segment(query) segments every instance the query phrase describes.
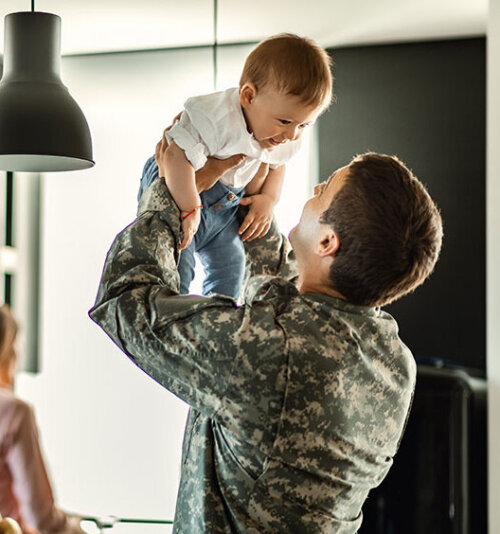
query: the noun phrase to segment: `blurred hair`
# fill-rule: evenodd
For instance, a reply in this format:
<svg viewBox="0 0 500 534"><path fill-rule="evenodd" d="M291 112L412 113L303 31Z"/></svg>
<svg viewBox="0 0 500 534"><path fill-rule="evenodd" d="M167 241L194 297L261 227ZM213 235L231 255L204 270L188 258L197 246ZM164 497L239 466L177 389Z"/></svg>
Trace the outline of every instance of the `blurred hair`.
<svg viewBox="0 0 500 534"><path fill-rule="evenodd" d="M2 305L0 308L0 366L2 366L10 363L11 356L12 352L7 350L14 341L16 337L18 329L18 325L8 305Z"/></svg>

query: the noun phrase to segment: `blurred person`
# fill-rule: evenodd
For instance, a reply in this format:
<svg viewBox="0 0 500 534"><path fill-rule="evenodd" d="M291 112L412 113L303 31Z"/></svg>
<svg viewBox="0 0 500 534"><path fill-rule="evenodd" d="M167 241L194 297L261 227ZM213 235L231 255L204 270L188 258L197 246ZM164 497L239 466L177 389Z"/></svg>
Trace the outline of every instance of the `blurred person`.
<svg viewBox="0 0 500 534"><path fill-rule="evenodd" d="M0 307L0 516L10 517L18 522L23 534L85 534L80 525L80 518L69 515L55 506L53 494L39 442L37 425L33 408L24 401L16 397L13 392L14 379L17 360L17 354L15 344L18 326L8 306L4 305Z"/></svg>

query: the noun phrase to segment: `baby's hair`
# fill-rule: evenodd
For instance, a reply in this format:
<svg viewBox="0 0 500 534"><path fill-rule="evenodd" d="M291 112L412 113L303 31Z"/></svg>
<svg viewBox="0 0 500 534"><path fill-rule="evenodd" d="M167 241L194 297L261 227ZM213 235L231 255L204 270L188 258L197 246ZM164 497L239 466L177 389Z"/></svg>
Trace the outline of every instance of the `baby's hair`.
<svg viewBox="0 0 500 534"><path fill-rule="evenodd" d="M283 33L269 38L261 42L247 57L240 80L240 89L247 83L252 83L258 91L268 87L285 94L298 96L305 105L317 105L326 109L332 100L333 80L331 72L331 59L327 52L311 39L288 33Z"/></svg>

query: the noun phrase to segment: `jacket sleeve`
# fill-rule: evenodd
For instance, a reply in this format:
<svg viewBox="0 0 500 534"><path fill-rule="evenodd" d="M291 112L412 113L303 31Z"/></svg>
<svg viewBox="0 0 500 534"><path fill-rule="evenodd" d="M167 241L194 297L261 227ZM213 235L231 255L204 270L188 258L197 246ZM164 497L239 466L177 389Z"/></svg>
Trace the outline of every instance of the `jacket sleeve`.
<svg viewBox="0 0 500 534"><path fill-rule="evenodd" d="M96 302L89 315L136 364L156 381L199 411L240 432L251 433L258 429L265 433L278 419L282 401L284 368L286 364L285 335L275 320L273 303L260 301L254 305L238 306L232 299L220 296L206 297L178 295L179 282L176 265L179 228L178 213L163 180L157 180L142 197L139 217L116 237L107 257Z"/></svg>
<svg viewBox="0 0 500 534"><path fill-rule="evenodd" d="M279 230L279 229L274 217L271 226L267 234L263 237L250 241L244 241L247 266L247 279L256 276L273 276L283 278L287 280L293 280L298 274L296 261L294 253L288 240ZM242 218L246 212L246 208L240 207Z"/></svg>

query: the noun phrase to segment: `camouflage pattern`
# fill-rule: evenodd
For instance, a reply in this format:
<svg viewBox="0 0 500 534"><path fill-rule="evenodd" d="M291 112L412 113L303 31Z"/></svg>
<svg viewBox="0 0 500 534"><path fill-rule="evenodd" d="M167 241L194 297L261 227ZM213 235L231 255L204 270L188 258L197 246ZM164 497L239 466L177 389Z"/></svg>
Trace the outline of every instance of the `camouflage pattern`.
<svg viewBox="0 0 500 534"><path fill-rule="evenodd" d="M118 235L108 254L97 299L90 315L141 369L191 406L183 447L182 473L177 503L174 532L179 534L218 533L322 533L349 534L357 532L362 519L361 507L370 489L379 484L392 464L409 410L415 379L415 365L410 352L400 339L394 318L379 309L359 307L322 294L300 294L289 280L295 273L288 243L274 226L266 238L248 244L252 272L265 275L251 279L242 307L227 297L178 296L177 247L179 240L179 215L162 180L156 181L142 197L139 218Z"/></svg>

